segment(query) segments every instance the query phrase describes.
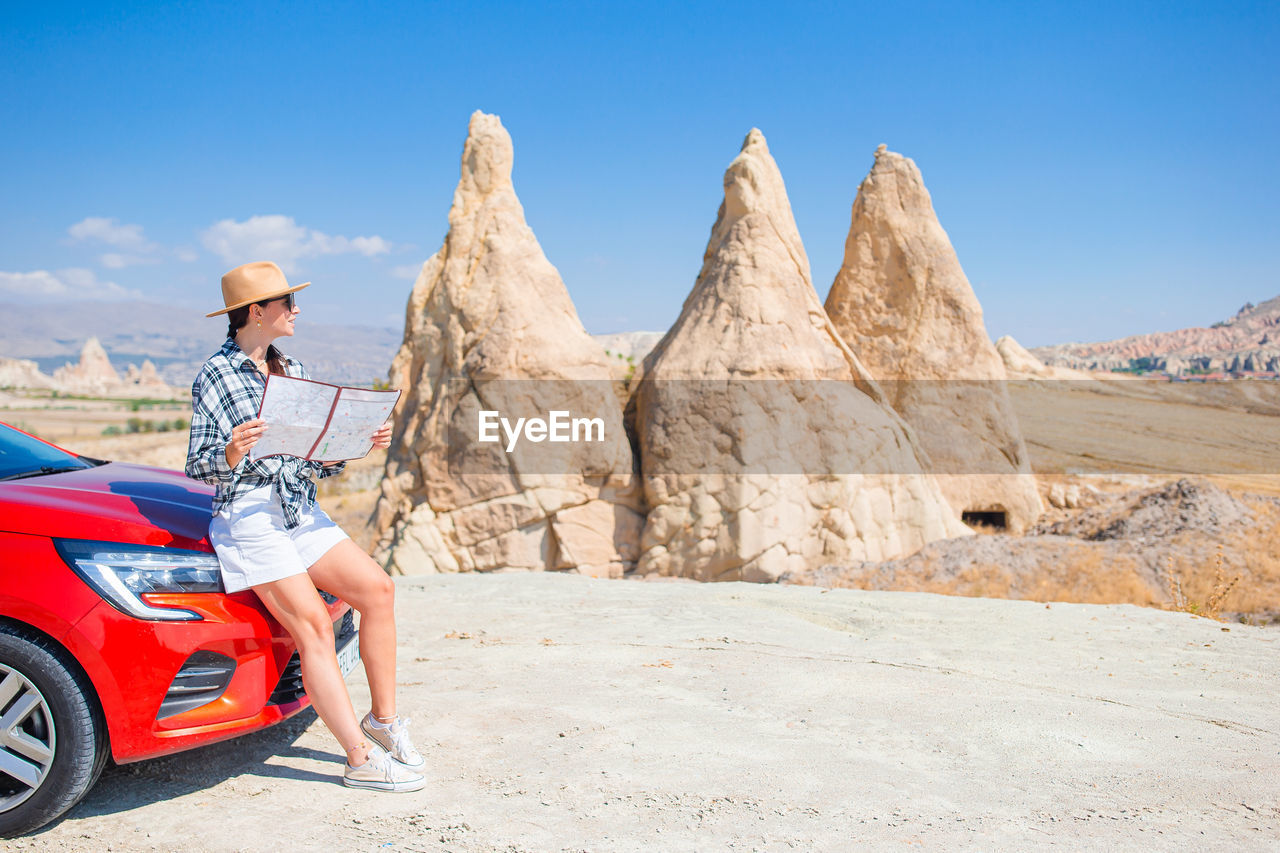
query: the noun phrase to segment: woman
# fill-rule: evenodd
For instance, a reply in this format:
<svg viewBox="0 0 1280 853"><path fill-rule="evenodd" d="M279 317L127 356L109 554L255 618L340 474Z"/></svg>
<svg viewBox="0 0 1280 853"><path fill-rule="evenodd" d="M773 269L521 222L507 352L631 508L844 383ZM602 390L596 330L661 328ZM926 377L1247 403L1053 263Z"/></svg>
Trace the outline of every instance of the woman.
<svg viewBox="0 0 1280 853"><path fill-rule="evenodd" d="M192 387L192 418L186 474L217 487L209 536L217 554L227 592L251 588L294 639L299 653L304 687L321 719L346 749L344 785L390 791L410 791L424 788L423 760L409 739L406 722L395 713L394 582L316 505L313 472L323 478L341 472L345 463L324 464L286 455L250 461L247 455L268 427L256 417L268 373L308 378L302 364L282 354L271 342L292 335L297 314L294 294L311 283L290 287L281 269L271 262L256 262L237 267L221 278L225 307L206 316L229 315L228 336L221 349L207 360ZM371 712L358 723L337 660L329 615L317 587L340 597L361 614L360 650L372 698ZM374 447L389 447L391 426L380 427L373 436Z"/></svg>

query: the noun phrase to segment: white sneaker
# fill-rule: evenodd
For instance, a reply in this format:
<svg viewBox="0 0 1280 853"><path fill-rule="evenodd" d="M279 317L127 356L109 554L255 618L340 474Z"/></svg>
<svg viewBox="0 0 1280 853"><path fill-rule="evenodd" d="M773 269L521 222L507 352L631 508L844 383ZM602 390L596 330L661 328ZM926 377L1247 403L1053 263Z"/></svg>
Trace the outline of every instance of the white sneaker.
<svg viewBox="0 0 1280 853"><path fill-rule="evenodd" d="M408 732L409 720L398 716L391 724L385 726L377 724L371 712L361 722L361 728L364 734L384 749L397 761L409 768L418 769L425 765L425 761L411 742Z"/></svg>
<svg viewBox="0 0 1280 853"><path fill-rule="evenodd" d="M406 767L377 745L372 745L366 762L356 767L346 764L344 770L344 785L356 788L364 788L395 792L417 791L425 787L426 781L424 775Z"/></svg>

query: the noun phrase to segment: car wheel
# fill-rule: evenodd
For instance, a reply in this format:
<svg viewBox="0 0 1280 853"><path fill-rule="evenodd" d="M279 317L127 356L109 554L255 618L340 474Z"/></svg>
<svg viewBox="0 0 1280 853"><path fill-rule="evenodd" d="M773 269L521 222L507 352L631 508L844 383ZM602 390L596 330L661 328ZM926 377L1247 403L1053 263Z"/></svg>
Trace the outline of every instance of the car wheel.
<svg viewBox="0 0 1280 853"><path fill-rule="evenodd" d="M57 818L80 800L96 780L108 755L104 724L84 675L66 659L64 650L43 636L0 623L0 838L27 833Z"/></svg>

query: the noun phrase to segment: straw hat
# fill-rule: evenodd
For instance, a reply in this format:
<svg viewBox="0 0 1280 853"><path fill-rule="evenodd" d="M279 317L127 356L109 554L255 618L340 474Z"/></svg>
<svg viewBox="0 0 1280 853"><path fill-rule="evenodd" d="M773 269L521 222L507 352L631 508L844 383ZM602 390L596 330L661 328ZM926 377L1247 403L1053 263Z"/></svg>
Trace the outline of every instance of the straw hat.
<svg viewBox="0 0 1280 853"><path fill-rule="evenodd" d="M290 287L280 267L271 262L252 262L235 268L223 275L221 285L225 307L205 315L213 317L250 304L284 296L309 286L310 282Z"/></svg>

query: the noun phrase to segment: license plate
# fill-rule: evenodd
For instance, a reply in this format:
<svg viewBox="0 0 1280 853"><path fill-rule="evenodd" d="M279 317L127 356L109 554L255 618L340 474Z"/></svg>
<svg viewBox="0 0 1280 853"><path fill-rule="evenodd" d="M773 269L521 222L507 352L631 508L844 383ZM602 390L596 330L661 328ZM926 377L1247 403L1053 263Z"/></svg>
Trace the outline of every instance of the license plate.
<svg viewBox="0 0 1280 853"><path fill-rule="evenodd" d="M338 663L342 674L344 678L352 671L359 662L359 637L357 633L341 648L337 652Z"/></svg>

